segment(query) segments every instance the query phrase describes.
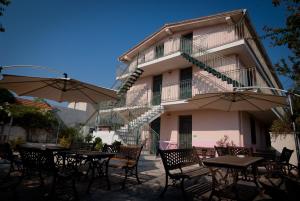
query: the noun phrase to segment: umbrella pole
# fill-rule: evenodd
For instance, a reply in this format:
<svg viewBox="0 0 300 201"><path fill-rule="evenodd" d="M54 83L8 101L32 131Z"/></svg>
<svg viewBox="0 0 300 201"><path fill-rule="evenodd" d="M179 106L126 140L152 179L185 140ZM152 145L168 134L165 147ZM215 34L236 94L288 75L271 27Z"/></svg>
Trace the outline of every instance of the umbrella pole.
<svg viewBox="0 0 300 201"><path fill-rule="evenodd" d="M58 129L57 128L56 139L56 144L58 144L58 138L60 130L61 124L61 120L59 120Z"/></svg>

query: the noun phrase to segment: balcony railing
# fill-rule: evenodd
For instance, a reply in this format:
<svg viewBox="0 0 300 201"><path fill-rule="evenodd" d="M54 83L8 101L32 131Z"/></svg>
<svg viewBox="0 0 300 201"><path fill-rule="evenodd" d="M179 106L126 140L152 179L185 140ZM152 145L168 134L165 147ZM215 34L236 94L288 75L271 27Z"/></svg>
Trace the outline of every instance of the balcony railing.
<svg viewBox="0 0 300 201"><path fill-rule="evenodd" d="M204 55L208 49L214 48L220 46L248 37L249 33L246 28L243 21L237 24L227 25L228 24L220 25L220 29L198 36L194 36L192 40L179 37L177 37L164 41L164 43L156 44L150 47L143 51L139 52L135 58L128 64L126 69L124 71L124 66L117 66L117 76L119 79L123 75L132 72L139 65L148 62L179 52L185 52L189 54L193 54L201 52Z"/></svg>
<svg viewBox="0 0 300 201"><path fill-rule="evenodd" d="M174 101L185 100L197 94L201 94L206 93L224 91L233 91L234 89L233 85L228 83L217 77L204 71L201 71L194 76L192 80L185 80L178 82L165 83L161 86L161 90L157 92L153 93L150 87L144 87L143 89L137 90L128 91L126 98L126 106L132 106L136 105L143 106L156 105L167 102ZM264 81L256 70L255 68L245 68L241 69L237 69L225 70L219 69L220 72L233 79L238 81L241 87L260 86L264 86L266 85Z"/></svg>

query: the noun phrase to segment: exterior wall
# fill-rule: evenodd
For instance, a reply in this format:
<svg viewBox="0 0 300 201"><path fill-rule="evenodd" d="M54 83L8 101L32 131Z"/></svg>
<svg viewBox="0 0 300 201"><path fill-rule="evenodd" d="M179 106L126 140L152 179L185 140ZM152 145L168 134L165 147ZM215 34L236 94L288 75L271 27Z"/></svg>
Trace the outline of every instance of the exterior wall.
<svg viewBox="0 0 300 201"><path fill-rule="evenodd" d="M231 42L236 40L237 38L234 29L233 29L227 24L218 24L218 25L203 27L194 31L193 34L193 38L195 42L195 43L201 45L203 43L204 47L211 48L218 46L222 44Z"/></svg>
<svg viewBox="0 0 300 201"><path fill-rule="evenodd" d="M224 135L228 135L230 140L231 140L237 145L239 145L240 138L238 114L237 112L227 112L208 110L201 110L197 111L171 112L164 113L161 117L160 141L170 141L175 142L179 145L179 115L192 115L192 145L195 146L212 147L216 145L216 141L220 140Z"/></svg>
<svg viewBox="0 0 300 201"><path fill-rule="evenodd" d="M278 152L276 153L281 153L283 148L285 147L289 149L294 150L294 151L291 157L290 162L292 164L297 166L298 164L297 156L296 152L296 148L295 144L294 135L289 133L287 134L272 134L272 133L270 134L271 138L271 144L272 148L273 148Z"/></svg>
<svg viewBox="0 0 300 201"><path fill-rule="evenodd" d="M266 137L267 131L263 123L259 122L256 118L255 120L256 138L256 144L252 144L251 139L251 132L250 121L250 117L249 113L245 112L241 112L240 114L241 118L241 130L242 146L248 147L252 147L254 150L257 149L265 149L266 147Z"/></svg>
<svg viewBox="0 0 300 201"><path fill-rule="evenodd" d="M0 134L0 141L8 139L6 140L10 141L11 140L22 139L25 143L27 139L29 137L28 141L29 140L32 142L37 142L41 143L50 142L55 142L56 136L56 135L55 131L51 133L50 133L43 129L37 129L33 130L29 135L24 128L17 126L13 126L5 125L1 128L2 132Z"/></svg>
<svg viewBox="0 0 300 201"><path fill-rule="evenodd" d="M256 144L251 144L250 115L244 112L228 112L213 110L200 110L196 111L172 112L166 112L161 116L161 120L160 141L169 141L178 145L179 145L179 116L184 115L192 115L192 146L208 147L212 147L216 145L216 142L223 138L226 134L229 138L229 142L233 142L235 146L240 146L251 147L255 150L256 149L264 149L266 146L265 135L266 131L262 123L256 120L255 119L256 131Z"/></svg>
<svg viewBox="0 0 300 201"><path fill-rule="evenodd" d="M145 105L149 103L150 103L152 95L152 76L148 76L148 77L139 78L135 83L130 89L127 93L126 98L126 105L130 106L133 105Z"/></svg>
<svg viewBox="0 0 300 201"><path fill-rule="evenodd" d="M172 101L173 100L177 100L179 97L179 87L180 71L181 70L177 69L175 70L174 70L166 72L163 73L162 88L162 102Z"/></svg>

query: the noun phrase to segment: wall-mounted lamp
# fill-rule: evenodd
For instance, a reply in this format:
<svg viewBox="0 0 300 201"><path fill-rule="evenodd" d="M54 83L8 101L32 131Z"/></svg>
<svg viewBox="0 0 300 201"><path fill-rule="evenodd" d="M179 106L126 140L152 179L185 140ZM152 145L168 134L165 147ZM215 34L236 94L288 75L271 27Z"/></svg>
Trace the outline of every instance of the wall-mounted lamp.
<svg viewBox="0 0 300 201"><path fill-rule="evenodd" d="M229 16L228 15L225 19L226 21L229 25L233 24L233 21L231 17Z"/></svg>
<svg viewBox="0 0 300 201"><path fill-rule="evenodd" d="M168 35L172 35L174 33L168 28L165 29L165 30Z"/></svg>

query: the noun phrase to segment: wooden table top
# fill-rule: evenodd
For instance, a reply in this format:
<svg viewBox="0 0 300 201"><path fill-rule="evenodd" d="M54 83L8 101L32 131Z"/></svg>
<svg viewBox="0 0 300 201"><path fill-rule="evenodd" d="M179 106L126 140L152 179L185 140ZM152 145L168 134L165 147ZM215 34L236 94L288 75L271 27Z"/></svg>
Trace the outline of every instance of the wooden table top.
<svg viewBox="0 0 300 201"><path fill-rule="evenodd" d="M209 166L218 167L237 168L247 168L247 167L263 160L263 158L262 157L258 157L246 156L242 157L227 155L223 156L222 156L214 158L204 159L203 161L204 165Z"/></svg>

